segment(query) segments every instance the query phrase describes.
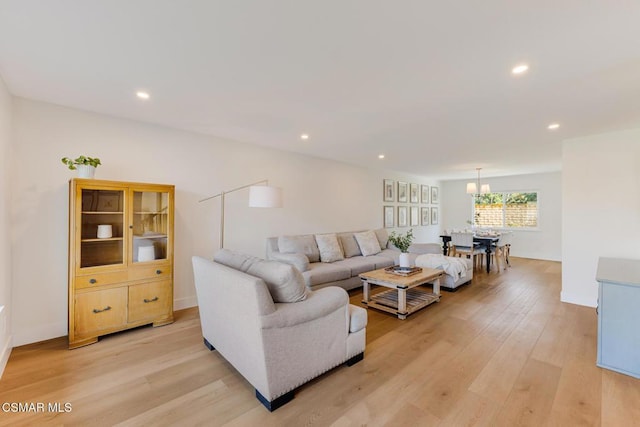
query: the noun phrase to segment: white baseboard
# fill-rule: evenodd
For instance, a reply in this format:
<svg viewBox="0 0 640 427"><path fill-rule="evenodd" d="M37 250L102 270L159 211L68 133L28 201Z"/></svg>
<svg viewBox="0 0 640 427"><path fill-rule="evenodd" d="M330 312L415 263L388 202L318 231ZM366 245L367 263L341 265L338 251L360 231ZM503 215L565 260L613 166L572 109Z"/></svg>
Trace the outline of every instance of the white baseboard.
<svg viewBox="0 0 640 427"><path fill-rule="evenodd" d="M43 341L67 335L67 321L65 321L33 328L28 329L30 330L16 331L14 329L13 344L14 347Z"/></svg>
<svg viewBox="0 0 640 427"><path fill-rule="evenodd" d="M12 347L11 342L12 344L12 339L11 335L8 335L2 348L2 352L0 354L0 378L1 378L11 353Z"/></svg>
<svg viewBox="0 0 640 427"><path fill-rule="evenodd" d="M567 293L569 292L561 291L561 301L563 302L585 306L590 307L597 307L597 296L595 299L581 294Z"/></svg>
<svg viewBox="0 0 640 427"><path fill-rule="evenodd" d="M174 310L179 310L183 309L197 306L197 299L195 295L194 296L183 298L178 299L174 299Z"/></svg>

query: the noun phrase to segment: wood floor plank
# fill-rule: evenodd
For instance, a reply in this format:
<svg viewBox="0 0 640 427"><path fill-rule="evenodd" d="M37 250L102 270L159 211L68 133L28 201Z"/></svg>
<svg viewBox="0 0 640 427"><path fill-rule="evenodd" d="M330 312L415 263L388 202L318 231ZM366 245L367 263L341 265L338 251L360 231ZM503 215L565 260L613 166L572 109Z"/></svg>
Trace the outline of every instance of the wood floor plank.
<svg viewBox="0 0 640 427"><path fill-rule="evenodd" d="M550 414L560 377L561 369L549 364L530 359L523 370L501 410L494 418L494 425L499 426L541 426L546 424Z"/></svg>
<svg viewBox="0 0 640 427"><path fill-rule="evenodd" d="M438 425L442 427L477 426L492 426L495 417L501 406L487 398L484 398L472 392L466 391L459 398L459 402L454 409L450 411L446 418L441 421Z"/></svg>
<svg viewBox="0 0 640 427"><path fill-rule="evenodd" d="M601 419L602 372L594 363L581 360L577 358L573 358L565 363L560 379L549 419L549 425L560 427L570 425L593 426L599 426Z"/></svg>
<svg viewBox="0 0 640 427"><path fill-rule="evenodd" d="M351 367L341 366L298 388L294 400L271 414L255 399L253 387L216 351L210 352L203 345L197 308L176 311L174 324L156 328L144 327L100 338L99 343L70 351L64 337L13 349L0 384L0 402L71 402L72 412L0 413L0 426L116 425L303 426L507 425L580 425L625 426L639 425L640 380L596 367L597 318L593 309L560 302L561 263L512 258L512 267L499 271L475 270L473 281L456 292L443 292L441 301L412 314L405 321L377 310L368 310L367 343L364 360ZM350 291L350 301L358 306L362 298L361 290Z"/></svg>
<svg viewBox="0 0 640 427"><path fill-rule="evenodd" d="M436 425L440 420L431 414L421 409L410 403L406 403L388 418L391 418L382 425L387 427L400 426L407 426L411 425L422 426Z"/></svg>
<svg viewBox="0 0 640 427"><path fill-rule="evenodd" d="M360 419L361 423L382 425L392 421L396 413L404 407L409 399L421 390L424 385L414 379L417 377L427 379L430 375L434 375L447 364L445 357L453 346L447 341L438 341L431 346L430 351L426 351L418 355L408 365L396 364L389 365L391 369L396 370L396 374L367 395L365 400L354 404L344 412L343 417L350 419Z"/></svg>
<svg viewBox="0 0 640 427"><path fill-rule="evenodd" d="M490 359L498 347L499 342L489 335L484 335L479 336L457 356L449 360L446 366L422 383L421 390L412 397L410 401L420 408L424 409L443 420L458 404L459 400L464 394L473 380Z"/></svg>
<svg viewBox="0 0 640 427"><path fill-rule="evenodd" d="M544 328L553 309L553 304L541 298L531 310L499 348L470 386L469 390L500 404L506 400L522 370L529 358L533 348Z"/></svg>
<svg viewBox="0 0 640 427"><path fill-rule="evenodd" d="M562 368L567 358L571 356L570 351L572 342L571 338L576 332L573 326L575 317L574 311L564 306L564 309L553 315L535 347L532 356L537 360L551 364Z"/></svg>
<svg viewBox="0 0 640 427"><path fill-rule="evenodd" d="M635 378L618 373L610 370L602 369L602 426L636 426L640 425L640 380Z"/></svg>
<svg viewBox="0 0 640 427"><path fill-rule="evenodd" d="M211 416L207 410L224 397L229 392L223 381L215 381L204 386L162 404L154 407L133 417L128 418L126 421L113 425L124 427L136 427L141 425L170 426L181 424L186 425L186 421L194 412L207 412L206 417Z"/></svg>

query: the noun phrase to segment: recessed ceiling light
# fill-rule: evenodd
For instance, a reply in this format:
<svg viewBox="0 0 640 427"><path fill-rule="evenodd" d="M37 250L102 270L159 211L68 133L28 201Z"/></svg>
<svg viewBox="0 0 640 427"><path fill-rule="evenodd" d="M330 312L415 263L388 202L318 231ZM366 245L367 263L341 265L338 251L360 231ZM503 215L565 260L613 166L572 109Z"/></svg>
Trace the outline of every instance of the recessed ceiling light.
<svg viewBox="0 0 640 427"><path fill-rule="evenodd" d="M525 73L527 70L528 72L529 66L526 64L521 64L516 66L512 69L512 73L517 75Z"/></svg>
<svg viewBox="0 0 640 427"><path fill-rule="evenodd" d="M549 124L548 127L549 130L554 130L559 128L561 126L557 123L551 123L553 124Z"/></svg>
<svg viewBox="0 0 640 427"><path fill-rule="evenodd" d="M305 140L309 139L309 135L307 134L301 134L300 137L302 140Z"/></svg>
<svg viewBox="0 0 640 427"><path fill-rule="evenodd" d="M137 93L136 91L136 96L141 99L145 99L146 100L150 98L150 97L149 93L142 91L138 91Z"/></svg>
<svg viewBox="0 0 640 427"><path fill-rule="evenodd" d="M379 154L378 157L380 159L384 159L385 157L385 155L383 154Z"/></svg>

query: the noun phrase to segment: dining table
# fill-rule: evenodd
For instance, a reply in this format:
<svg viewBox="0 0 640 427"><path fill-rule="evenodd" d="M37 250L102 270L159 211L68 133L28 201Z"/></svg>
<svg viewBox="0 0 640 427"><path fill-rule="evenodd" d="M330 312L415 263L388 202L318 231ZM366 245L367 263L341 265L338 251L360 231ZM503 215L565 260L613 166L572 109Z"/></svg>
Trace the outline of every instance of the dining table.
<svg viewBox="0 0 640 427"><path fill-rule="evenodd" d="M489 274L491 266L491 261L492 245L500 240L498 235L488 235L474 234L473 241L478 244L485 249L486 259L486 270ZM451 240L451 234L444 234L439 236L443 242L443 253L446 257L449 253L449 248Z"/></svg>

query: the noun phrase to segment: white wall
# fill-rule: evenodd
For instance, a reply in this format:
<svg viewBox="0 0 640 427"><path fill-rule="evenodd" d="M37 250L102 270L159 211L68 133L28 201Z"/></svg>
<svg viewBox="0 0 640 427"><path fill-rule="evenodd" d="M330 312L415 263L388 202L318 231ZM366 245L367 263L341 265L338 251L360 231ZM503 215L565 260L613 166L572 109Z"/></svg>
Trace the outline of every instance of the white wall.
<svg viewBox="0 0 640 427"><path fill-rule="evenodd" d="M598 290L595 276L599 257L614 257L640 259L640 128L569 140L563 142L563 243L562 254L563 260L562 301L596 307Z"/></svg>
<svg viewBox="0 0 640 427"><path fill-rule="evenodd" d="M10 148L12 112L12 98L0 76L0 377L5 366L11 350L12 341L10 332L11 328L10 321L11 305L11 261L9 211L10 202L10 187L9 166L11 157Z"/></svg>
<svg viewBox="0 0 640 427"><path fill-rule="evenodd" d="M492 192L513 191L538 191L539 217L539 226L537 230L531 230L513 231L512 256L539 259L561 261L562 203L562 175L559 171L551 173L522 175L493 178L487 178L481 177L481 182L490 184ZM472 203L471 196L466 193L466 183L476 179L442 181L442 225L443 229L457 228L461 229L471 227L466 221L471 220L472 212Z"/></svg>
<svg viewBox="0 0 640 427"><path fill-rule="evenodd" d="M284 190L284 209L251 209L247 207L248 190L227 195L225 247L264 257L265 238L273 235L341 231L382 227L382 180L386 178L431 185L435 183L419 178L361 168L337 162L303 156L66 108L17 98L14 102L14 158L30 160L14 164L12 172L14 190L12 199L13 255L13 320L14 344L19 345L64 335L67 331L67 261L68 181L73 175L60 161L60 157L84 154L101 158L103 165L97 169L95 178L176 184L175 309L191 306L196 304L191 268L191 255L211 256L218 247L219 229L219 199L198 203L201 198L266 178ZM413 227L418 242L437 241L439 226ZM379 160L373 157L372 166L379 167Z"/></svg>

